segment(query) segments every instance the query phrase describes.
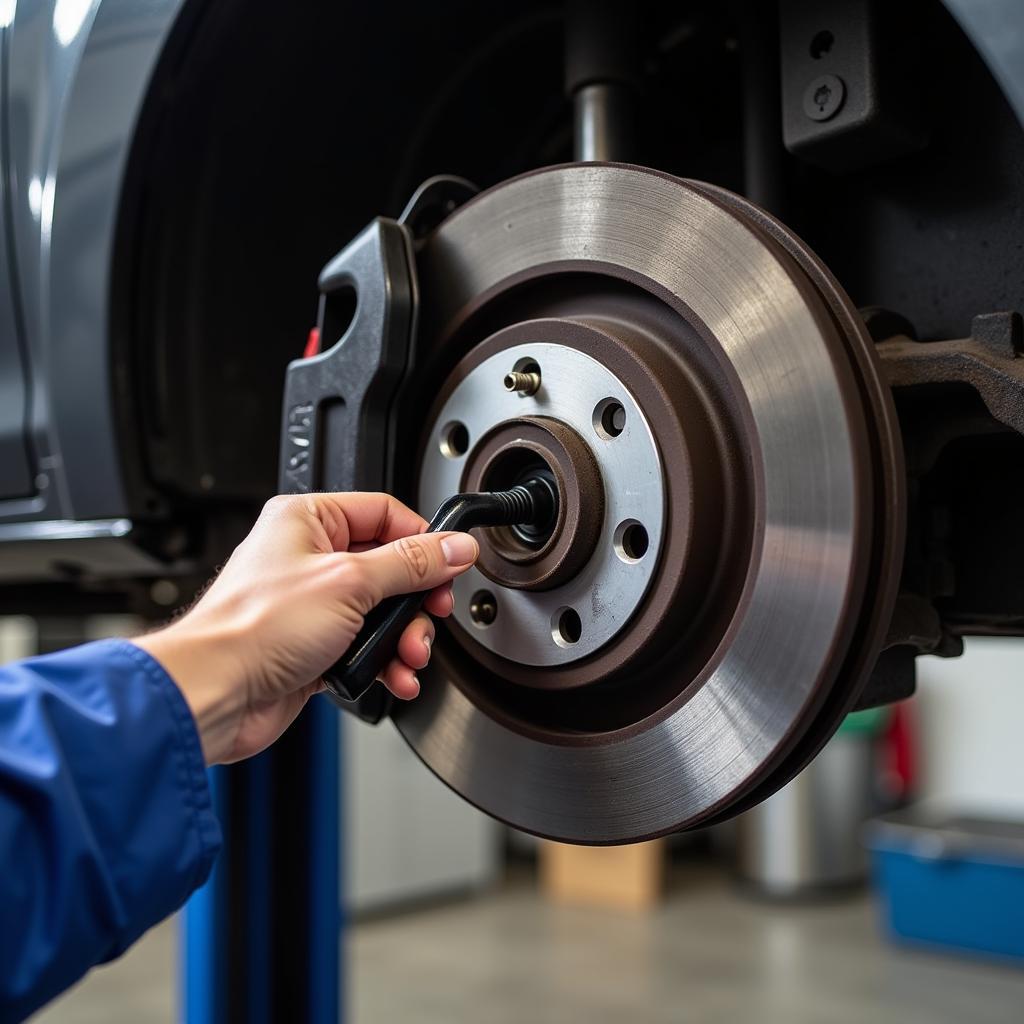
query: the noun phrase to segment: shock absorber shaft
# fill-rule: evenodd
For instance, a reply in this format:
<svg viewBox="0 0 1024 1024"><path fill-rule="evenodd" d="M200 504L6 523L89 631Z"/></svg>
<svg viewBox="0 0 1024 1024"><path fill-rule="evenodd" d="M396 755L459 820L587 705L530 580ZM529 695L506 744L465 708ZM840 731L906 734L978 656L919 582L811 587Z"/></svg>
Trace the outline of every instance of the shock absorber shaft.
<svg viewBox="0 0 1024 1024"><path fill-rule="evenodd" d="M574 159L578 161L627 161L633 158L633 134L638 57L636 4L616 2L612 0L566 0L566 90L573 102L573 133Z"/></svg>

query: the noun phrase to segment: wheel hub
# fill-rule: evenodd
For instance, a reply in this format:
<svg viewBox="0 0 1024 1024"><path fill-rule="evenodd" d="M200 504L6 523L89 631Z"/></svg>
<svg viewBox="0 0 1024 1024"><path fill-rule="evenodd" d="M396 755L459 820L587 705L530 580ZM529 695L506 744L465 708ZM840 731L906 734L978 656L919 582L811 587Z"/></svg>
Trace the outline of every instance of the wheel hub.
<svg viewBox="0 0 1024 1024"><path fill-rule="evenodd" d="M516 335L546 336L544 322L500 331L491 341L495 352L468 368L441 407L431 433L437 443L427 446L420 486L420 507L436 506L451 492L505 488L541 467L550 473L558 493L558 518L544 543L537 545L507 530L481 531L481 564L455 580L455 621L474 643L511 661L532 666L557 666L592 655L624 627L649 587L664 533L664 484L657 445L639 405L613 372L578 348L544 342L516 343ZM527 360L541 367L542 385L529 397L505 390L502 383L511 366ZM471 596L490 587L497 613L488 624L475 621L470 612ZM629 557L614 536L629 525L648 538L644 557ZM443 426L456 421L463 426L470 440L465 455L457 456L443 444ZM624 422L614 436L603 429L600 417L612 406Z"/></svg>
<svg viewBox="0 0 1024 1024"><path fill-rule="evenodd" d="M425 425L415 491L424 512L458 490L546 468L558 493L558 517L545 536L483 536L481 564L457 582L454 621L440 641L420 699L395 711L397 727L431 768L471 801L520 828L576 842L624 842L707 822L778 786L818 749L850 706L883 640L899 563L899 454L888 393L877 377L869 342L846 297L796 238L737 197L638 168L576 165L516 178L474 199L443 223L420 252L422 367L437 380L437 402L415 418Z"/></svg>

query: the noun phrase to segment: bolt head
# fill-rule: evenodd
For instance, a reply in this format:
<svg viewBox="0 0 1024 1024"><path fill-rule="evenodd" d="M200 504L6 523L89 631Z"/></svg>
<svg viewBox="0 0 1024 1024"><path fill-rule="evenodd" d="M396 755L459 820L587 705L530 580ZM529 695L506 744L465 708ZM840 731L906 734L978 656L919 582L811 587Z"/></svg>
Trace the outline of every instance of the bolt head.
<svg viewBox="0 0 1024 1024"><path fill-rule="evenodd" d="M812 80L805 89L803 96L803 109L806 116L815 121L821 122L829 120L839 112L845 100L845 83L836 75L821 75Z"/></svg>

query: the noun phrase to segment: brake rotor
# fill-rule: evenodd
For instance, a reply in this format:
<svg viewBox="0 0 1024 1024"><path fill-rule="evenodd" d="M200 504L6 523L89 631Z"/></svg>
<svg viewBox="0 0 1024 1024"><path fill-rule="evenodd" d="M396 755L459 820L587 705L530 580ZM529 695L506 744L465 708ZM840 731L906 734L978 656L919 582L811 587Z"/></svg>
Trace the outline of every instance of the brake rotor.
<svg viewBox="0 0 1024 1024"><path fill-rule="evenodd" d="M851 707L882 645L894 601L902 552L901 454L889 392L878 375L870 340L845 294L801 242L760 210L721 190L626 165L569 165L528 174L483 193L446 219L417 257L422 300L417 377L437 400L406 418L424 428L411 489L426 514L457 490L509 486L526 474L543 473L560 495L558 519L539 532L481 531L481 563L455 584L456 612L439 635L419 700L395 709L395 723L415 751L442 780L483 810L521 829L567 842L631 842L710 822L769 794L813 756Z"/></svg>

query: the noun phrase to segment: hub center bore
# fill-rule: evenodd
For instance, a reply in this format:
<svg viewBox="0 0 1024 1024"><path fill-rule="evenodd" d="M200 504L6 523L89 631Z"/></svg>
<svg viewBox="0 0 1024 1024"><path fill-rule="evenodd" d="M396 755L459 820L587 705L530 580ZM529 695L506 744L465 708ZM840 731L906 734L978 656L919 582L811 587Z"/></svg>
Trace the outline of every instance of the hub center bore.
<svg viewBox="0 0 1024 1024"><path fill-rule="evenodd" d="M491 581L501 586L530 590L550 590L576 575L594 552L605 502L603 483L593 453L574 429L557 419L545 416L517 417L494 426L468 454L460 486L465 491L505 490L533 477L548 484L553 491L552 513L543 524L500 528L479 532L481 554L478 568ZM590 509L590 515L582 515L583 508Z"/></svg>

